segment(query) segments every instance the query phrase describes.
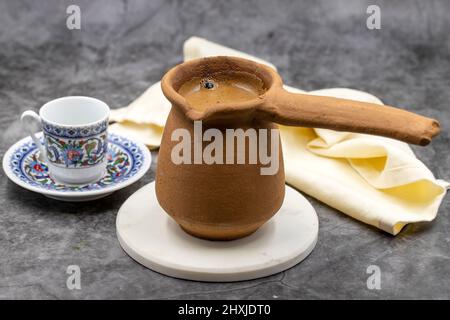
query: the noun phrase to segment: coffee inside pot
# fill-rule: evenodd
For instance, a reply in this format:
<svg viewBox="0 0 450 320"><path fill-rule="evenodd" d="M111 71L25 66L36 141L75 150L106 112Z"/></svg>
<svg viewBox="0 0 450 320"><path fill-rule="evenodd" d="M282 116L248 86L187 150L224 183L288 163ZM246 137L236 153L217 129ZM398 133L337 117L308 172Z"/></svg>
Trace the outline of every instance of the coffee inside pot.
<svg viewBox="0 0 450 320"><path fill-rule="evenodd" d="M254 75L246 72L219 72L211 75L205 78L195 77L183 84L177 92L184 97L189 105L196 110L203 111L210 106L244 102L249 100L256 99L266 91L263 81Z"/></svg>

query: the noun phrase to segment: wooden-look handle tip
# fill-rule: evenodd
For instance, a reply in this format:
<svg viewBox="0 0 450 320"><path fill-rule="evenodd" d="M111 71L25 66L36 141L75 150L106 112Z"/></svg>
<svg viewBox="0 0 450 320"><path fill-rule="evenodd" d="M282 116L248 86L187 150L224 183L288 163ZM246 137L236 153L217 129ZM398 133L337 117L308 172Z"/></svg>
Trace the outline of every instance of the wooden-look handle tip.
<svg viewBox="0 0 450 320"><path fill-rule="evenodd" d="M433 137L439 134L440 132L440 124L438 120L434 119L432 119L433 136Z"/></svg>
<svg viewBox="0 0 450 320"><path fill-rule="evenodd" d="M425 129L424 135L419 142L419 145L424 146L428 145L431 141L433 137L437 136L440 132L440 124L437 120L433 119L430 119L430 123L426 130Z"/></svg>

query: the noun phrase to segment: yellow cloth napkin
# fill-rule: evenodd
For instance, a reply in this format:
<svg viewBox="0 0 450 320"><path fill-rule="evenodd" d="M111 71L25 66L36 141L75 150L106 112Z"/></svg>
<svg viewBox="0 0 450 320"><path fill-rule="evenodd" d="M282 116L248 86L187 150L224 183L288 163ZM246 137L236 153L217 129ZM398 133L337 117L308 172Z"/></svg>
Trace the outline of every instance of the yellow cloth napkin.
<svg viewBox="0 0 450 320"><path fill-rule="evenodd" d="M437 214L438 208L450 184L444 181L435 179L433 175L423 163L417 159L407 144L387 138L321 129L299 128L280 126L287 182L300 190L333 207L361 221L374 226L394 235L398 234L404 225L414 222L433 220ZM111 119L118 122L110 127L110 131L128 135L145 143L153 148L159 146L163 127L171 105L163 95L158 81L128 107L112 111ZM192 37L185 42L184 47L185 60L208 56L225 55L237 56L251 59L275 68L271 63L197 37ZM335 88L310 92L311 94L331 96L382 104L378 98L365 92L342 88ZM294 92L302 91L285 85L286 90Z"/></svg>

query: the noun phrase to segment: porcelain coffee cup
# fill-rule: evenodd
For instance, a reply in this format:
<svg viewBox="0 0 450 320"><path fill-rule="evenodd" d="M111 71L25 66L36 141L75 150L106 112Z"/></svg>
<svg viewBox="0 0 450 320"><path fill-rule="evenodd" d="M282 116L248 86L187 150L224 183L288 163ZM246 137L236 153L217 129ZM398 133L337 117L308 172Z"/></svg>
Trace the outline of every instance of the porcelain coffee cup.
<svg viewBox="0 0 450 320"><path fill-rule="evenodd" d="M40 150L40 160L46 162L50 175L56 182L77 185L90 183L99 179L105 174L107 162L107 132L110 109L106 103L95 98L80 96L69 96L56 99L46 103L40 108L39 113L29 110L24 112L21 117L22 124L29 118L40 123L43 133L43 144L38 138L34 132L29 132L34 142Z"/></svg>

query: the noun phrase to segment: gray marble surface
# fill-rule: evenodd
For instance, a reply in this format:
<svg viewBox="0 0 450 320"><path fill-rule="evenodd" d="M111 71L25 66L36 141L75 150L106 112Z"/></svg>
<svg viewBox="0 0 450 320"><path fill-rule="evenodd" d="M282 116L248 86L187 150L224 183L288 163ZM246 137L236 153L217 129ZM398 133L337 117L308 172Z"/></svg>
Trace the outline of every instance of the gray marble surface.
<svg viewBox="0 0 450 320"><path fill-rule="evenodd" d="M182 44L190 35L197 35L266 58L277 66L287 84L308 90L330 87L349 87L364 90L381 97L385 102L440 119L444 132L427 148L413 147L417 154L439 178L450 179L450 40L450 2L446 1L225 1L198 0L174 1L64 1L0 0L0 156L4 155L8 147L25 135L18 121L20 113L27 109L37 109L45 102L56 97L77 94L99 97L114 108L126 105L162 76L165 70L182 60ZM400 235L394 237L356 221L309 197L319 216L320 232L317 247L307 260L286 272L254 281L217 284L177 280L151 271L137 264L122 251L115 235L115 219L118 208L136 190L154 179L157 153L153 151L154 161L151 170L141 181L103 200L79 204L62 203L25 190L11 183L0 169L0 298L50 299L213 298L260 299L361 298L450 298L450 197L445 198L435 222L407 226ZM82 30L66 29L66 8L70 3L81 6ZM381 8L381 30L370 31L366 28L367 4L378 4ZM81 267L81 290L67 290L67 266L74 264ZM371 264L381 268L381 290L368 290L366 269Z"/></svg>

